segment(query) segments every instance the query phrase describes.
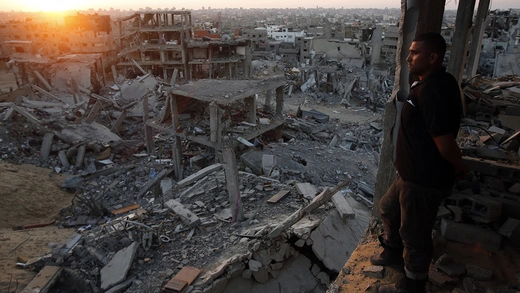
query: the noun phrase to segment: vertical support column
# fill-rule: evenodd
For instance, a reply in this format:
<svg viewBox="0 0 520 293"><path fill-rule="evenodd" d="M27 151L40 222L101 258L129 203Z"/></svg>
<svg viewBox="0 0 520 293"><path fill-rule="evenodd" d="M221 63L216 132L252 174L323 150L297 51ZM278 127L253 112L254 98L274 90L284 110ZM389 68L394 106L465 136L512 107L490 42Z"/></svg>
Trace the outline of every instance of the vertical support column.
<svg viewBox="0 0 520 293"><path fill-rule="evenodd" d="M153 130L149 125L148 127L147 122L149 118L148 112L149 112L148 98L145 96L143 100L143 117L145 136L147 151L150 154L154 153L153 152L154 147L153 138Z"/></svg>
<svg viewBox="0 0 520 293"><path fill-rule="evenodd" d="M276 114L281 116L282 115L284 100L284 85L280 86L281 87L276 88Z"/></svg>
<svg viewBox="0 0 520 293"><path fill-rule="evenodd" d="M112 65L111 67L113 78L114 84L117 80L117 72L115 66L116 65Z"/></svg>
<svg viewBox="0 0 520 293"><path fill-rule="evenodd" d="M172 86L176 83L177 77L179 70L176 68L175 68L172 74L172 76L170 82L171 87Z"/></svg>
<svg viewBox="0 0 520 293"><path fill-rule="evenodd" d="M174 170L176 178L179 180L183 179L183 172L181 164L182 157L181 152L181 140L179 136L174 135L175 140L172 146L173 153L172 155L174 163ZM172 130L174 134L179 126L178 111L177 99L175 94L170 94L170 104L172 119Z"/></svg>
<svg viewBox="0 0 520 293"><path fill-rule="evenodd" d="M459 0L456 19L455 28L447 71L451 73L459 82L461 82L463 70L466 59L466 55L472 20L475 3L476 0Z"/></svg>
<svg viewBox="0 0 520 293"><path fill-rule="evenodd" d="M266 97L264 103L264 111L271 111L271 106L273 91L274 90L270 89L266 91Z"/></svg>
<svg viewBox="0 0 520 293"><path fill-rule="evenodd" d="M218 109L218 105L213 101L209 104L210 114L210 141L214 143L217 142L218 136L218 131L220 126L219 124Z"/></svg>
<svg viewBox="0 0 520 293"><path fill-rule="evenodd" d="M230 205L232 216L233 222L240 221L244 219L243 209L241 201L239 186L238 173L235 154L232 148L228 146L223 147L223 157L225 166L224 167L226 176L227 188L229 196Z"/></svg>
<svg viewBox="0 0 520 293"><path fill-rule="evenodd" d="M163 74L164 80L167 80L168 76L167 75L167 71L166 67L163 67Z"/></svg>
<svg viewBox="0 0 520 293"><path fill-rule="evenodd" d="M475 76L478 68L479 60L481 52L481 45L486 25L486 20L490 4L490 0L479 0L479 3L475 22L472 33L471 40L469 47L469 54L466 69L466 75L468 79Z"/></svg>
<svg viewBox="0 0 520 293"><path fill-rule="evenodd" d="M229 74L229 78L228 78L229 80L233 79L232 76L232 64L230 63L227 64Z"/></svg>
<svg viewBox="0 0 520 293"><path fill-rule="evenodd" d="M251 123L256 123L256 101L255 96L252 96L245 98L246 106L247 109L248 107L248 122Z"/></svg>

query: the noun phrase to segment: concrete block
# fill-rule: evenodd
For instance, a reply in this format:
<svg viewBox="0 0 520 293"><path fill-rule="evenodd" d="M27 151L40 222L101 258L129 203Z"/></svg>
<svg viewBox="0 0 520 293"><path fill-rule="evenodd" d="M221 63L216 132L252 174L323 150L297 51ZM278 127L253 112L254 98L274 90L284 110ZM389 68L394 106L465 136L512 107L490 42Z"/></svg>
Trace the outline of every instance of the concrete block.
<svg viewBox="0 0 520 293"><path fill-rule="evenodd" d="M227 275L226 275L228 279L232 279L237 277L241 275L244 271L245 269L245 265L243 262L239 262L241 263L231 264L227 269Z"/></svg>
<svg viewBox="0 0 520 293"><path fill-rule="evenodd" d="M314 264L313 265L311 269L311 273L315 276L317 276L317 275L321 270L318 265Z"/></svg>
<svg viewBox="0 0 520 293"><path fill-rule="evenodd" d="M318 275L316 277L320 280L321 284L328 286L330 282L330 276L326 273L322 271L323 272L318 273Z"/></svg>
<svg viewBox="0 0 520 293"><path fill-rule="evenodd" d="M451 277L457 277L464 276L466 273L466 269L464 265L465 264L458 263L452 258L447 254L444 254L437 260L435 264L435 268L439 269Z"/></svg>
<svg viewBox="0 0 520 293"><path fill-rule="evenodd" d="M250 259L248 263L249 268L252 272L256 272L257 271L262 267L262 263L253 259Z"/></svg>
<svg viewBox="0 0 520 293"><path fill-rule="evenodd" d="M478 227L474 225L453 222L444 218L441 221L441 232L444 238L450 240L475 246L477 245L490 252L496 252L500 249L501 241L501 237L498 233Z"/></svg>
<svg viewBox="0 0 520 293"><path fill-rule="evenodd" d="M133 242L131 245L118 251L108 263L101 270L101 289L105 290L121 282L125 279L128 272L131 266L139 245L138 242Z"/></svg>
<svg viewBox="0 0 520 293"><path fill-rule="evenodd" d="M471 264L467 264L466 267L467 275L477 280L487 281L492 279L493 274L491 270L488 270Z"/></svg>

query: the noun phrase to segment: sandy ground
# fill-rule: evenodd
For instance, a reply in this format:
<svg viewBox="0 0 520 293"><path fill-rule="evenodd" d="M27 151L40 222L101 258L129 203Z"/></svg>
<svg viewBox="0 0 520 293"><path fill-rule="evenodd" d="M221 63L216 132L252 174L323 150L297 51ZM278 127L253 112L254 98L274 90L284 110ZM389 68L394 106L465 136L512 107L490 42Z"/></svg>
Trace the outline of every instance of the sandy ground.
<svg viewBox="0 0 520 293"><path fill-rule="evenodd" d="M74 233L75 229L60 229L55 224L46 227L21 230L13 230L12 227L50 222L58 217L60 209L71 204L72 195L63 191L59 188L65 177L57 174L48 169L44 169L28 165L13 165L0 161L0 286L0 292L20 292L36 274L32 271L15 267L17 262L24 262L31 258L38 257L50 252L53 245L66 243L69 237Z"/></svg>

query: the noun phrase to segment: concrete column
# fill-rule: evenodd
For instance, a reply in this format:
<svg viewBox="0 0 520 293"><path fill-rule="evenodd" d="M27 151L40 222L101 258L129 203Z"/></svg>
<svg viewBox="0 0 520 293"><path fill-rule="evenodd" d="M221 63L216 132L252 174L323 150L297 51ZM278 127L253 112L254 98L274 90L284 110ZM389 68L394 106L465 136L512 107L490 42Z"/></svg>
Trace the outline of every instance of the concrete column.
<svg viewBox="0 0 520 293"><path fill-rule="evenodd" d="M447 71L453 75L460 83L462 78L462 74L464 70L464 65L466 60L466 56L471 28L473 13L476 0L459 0L455 28Z"/></svg>
<svg viewBox="0 0 520 293"><path fill-rule="evenodd" d="M469 45L469 54L466 69L466 75L468 79L476 75L478 67L481 50L481 46L486 25L486 20L490 4L490 0L479 0L479 4L477 12L476 19L472 32L471 41Z"/></svg>
<svg viewBox="0 0 520 293"><path fill-rule="evenodd" d="M49 92L52 92L53 88L51 86L40 73L36 70L33 71L34 74L37 78Z"/></svg>
<svg viewBox="0 0 520 293"><path fill-rule="evenodd" d="M147 151L150 154L152 154L154 149L153 134L153 129L149 126L146 123L149 118L148 114L149 110L148 98L145 96L143 99L143 118L144 126L145 136Z"/></svg>
<svg viewBox="0 0 520 293"><path fill-rule="evenodd" d="M273 91L274 90L270 89L266 91L266 97L264 103L264 111L271 111L271 106Z"/></svg>
<svg viewBox="0 0 520 293"><path fill-rule="evenodd" d="M276 89L276 114L281 116L282 115L284 100L284 87L283 85L277 88Z"/></svg>
<svg viewBox="0 0 520 293"><path fill-rule="evenodd" d="M256 123L256 101L255 96L252 96L245 98L246 106L247 109L248 107L248 122L251 123Z"/></svg>
<svg viewBox="0 0 520 293"><path fill-rule="evenodd" d="M174 170L177 180L183 179L183 172L181 162L182 158L181 149L181 140L179 136L175 136L175 141L172 146L173 153L172 154L172 158L174 162ZM178 112L178 107L177 102L176 95L172 94L170 97L170 104L172 119L172 131L175 132L179 125Z"/></svg>
<svg viewBox="0 0 520 293"><path fill-rule="evenodd" d="M209 104L210 116L210 141L215 143L216 141L217 143L219 126L218 111L218 106L214 101Z"/></svg>
<svg viewBox="0 0 520 293"><path fill-rule="evenodd" d="M114 84L117 80L117 73L115 65L112 65L111 67L113 78Z"/></svg>
<svg viewBox="0 0 520 293"><path fill-rule="evenodd" d="M224 167L226 176L227 188L232 216L233 222L240 221L244 220L243 208L242 206L239 187L238 172L236 161L236 157L233 149L229 146L225 146L223 149L223 157L225 166Z"/></svg>

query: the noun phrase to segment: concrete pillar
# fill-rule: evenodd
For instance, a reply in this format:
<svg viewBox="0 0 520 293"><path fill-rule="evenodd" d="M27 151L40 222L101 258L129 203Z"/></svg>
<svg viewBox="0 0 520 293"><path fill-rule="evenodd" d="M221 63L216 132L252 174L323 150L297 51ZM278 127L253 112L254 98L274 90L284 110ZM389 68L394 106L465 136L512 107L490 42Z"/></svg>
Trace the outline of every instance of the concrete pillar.
<svg viewBox="0 0 520 293"><path fill-rule="evenodd" d="M181 149L181 140L179 136L175 136L175 141L172 146L173 154L172 152L172 157L174 164L174 170L177 180L183 179L183 171L181 163L182 158ZM170 97L170 105L172 117L172 128L174 132L179 126L178 111L178 107L177 102L176 95L172 94Z"/></svg>
<svg viewBox="0 0 520 293"><path fill-rule="evenodd" d="M227 188L230 204L231 211L233 222L240 221L244 220L244 216L239 187L238 172L236 161L236 157L232 147L228 146L224 146L223 151L224 167L226 176Z"/></svg>
<svg viewBox="0 0 520 293"><path fill-rule="evenodd" d="M281 116L282 114L284 103L284 85L280 86L281 87L276 88L276 114Z"/></svg>
<svg viewBox="0 0 520 293"><path fill-rule="evenodd" d="M468 79L476 75L478 67L481 50L481 46L486 25L486 20L490 4L490 0L479 0L479 4L476 17L475 23L472 32L471 41L469 45L469 54L466 69L466 75Z"/></svg>
<svg viewBox="0 0 520 293"><path fill-rule="evenodd" d="M266 95L264 103L264 111L271 111L271 106L273 91L274 90L270 89L266 91Z"/></svg>
<svg viewBox="0 0 520 293"><path fill-rule="evenodd" d="M472 18L476 0L459 0L459 2L455 26L455 30L452 41L452 46L447 71L453 75L460 84L466 59L466 54L471 30Z"/></svg>
<svg viewBox="0 0 520 293"><path fill-rule="evenodd" d="M214 101L209 104L210 116L210 141L215 143L216 141L217 143L219 126L218 111L218 106Z"/></svg>
<svg viewBox="0 0 520 293"><path fill-rule="evenodd" d="M145 96L143 99L143 117L145 136L147 151L150 154L152 154L154 149L153 134L153 129L149 126L148 126L146 122L148 121L149 117L148 113L149 109L148 98Z"/></svg>
<svg viewBox="0 0 520 293"><path fill-rule="evenodd" d="M117 73L115 65L112 65L111 67L113 78L114 84L117 80Z"/></svg>
<svg viewBox="0 0 520 293"><path fill-rule="evenodd" d="M53 88L51 86L47 81L37 70L34 70L33 72L36 77L43 85L49 92L52 92Z"/></svg>
<svg viewBox="0 0 520 293"><path fill-rule="evenodd" d="M255 96L251 96L246 98L245 97L246 107L248 110L248 122L251 123L256 123L256 101Z"/></svg>

